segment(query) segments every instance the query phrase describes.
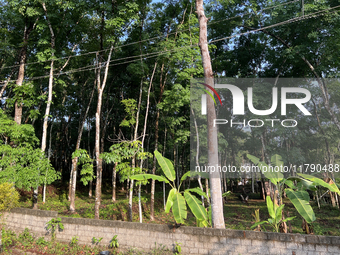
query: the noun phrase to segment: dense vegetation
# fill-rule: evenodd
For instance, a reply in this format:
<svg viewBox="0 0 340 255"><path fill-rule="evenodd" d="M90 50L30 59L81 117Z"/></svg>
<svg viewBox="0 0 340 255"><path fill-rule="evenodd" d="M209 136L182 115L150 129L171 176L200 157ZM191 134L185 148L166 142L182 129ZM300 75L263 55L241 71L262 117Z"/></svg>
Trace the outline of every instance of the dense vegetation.
<svg viewBox="0 0 340 255"><path fill-rule="evenodd" d="M116 186L124 187L128 199L126 220L136 220L134 190L139 191L139 220L142 220L142 189L146 187L150 194L147 220L155 220L155 181L150 181L151 186L143 186L146 182L133 182L132 175L142 173L163 174L154 156L155 149L173 162L178 187L182 177L190 168L190 82L192 78L203 78L203 71L199 40L199 27L194 0L169 0L153 3L149 0L116 1L70 0L61 1L23 0L7 0L0 3L0 181L13 183L19 189L33 190L33 207L38 209L38 199L46 200L46 186L52 183L64 188L69 213L79 213L76 192L80 185L87 185L89 198L94 190L95 199L90 199L94 217L100 219L105 199L101 205L102 189L110 189L111 203L118 201ZM247 1L211 0L205 2L206 16L210 18L208 22L209 49L215 78L243 78L290 77L307 79L315 78L318 82L308 107L313 116L303 119L297 109L289 113L300 121L294 132L282 127L273 129L266 126L245 132L243 128L231 128L220 136L221 161L236 166L249 162L247 154L254 155L269 163L271 155L280 154L285 165L299 165L305 163L327 165L340 164L340 84L337 80L326 83L323 78L338 78L340 62L340 7L337 1L329 0L317 1L305 0L302 7L300 1ZM269 104L263 93L256 93L256 108L267 109ZM222 183L224 193L231 189L237 181L225 178ZM225 97L226 120L231 118L232 100ZM339 207L339 194L329 192L333 206ZM318 198L329 190L318 187L311 191ZM253 88L262 92L269 88L256 84ZM337 182L336 177L331 174L323 180ZM209 197L208 185L202 188ZM182 186L189 186L189 177ZM40 208L54 209L46 204ZM169 191L170 186L166 185L164 190Z"/></svg>

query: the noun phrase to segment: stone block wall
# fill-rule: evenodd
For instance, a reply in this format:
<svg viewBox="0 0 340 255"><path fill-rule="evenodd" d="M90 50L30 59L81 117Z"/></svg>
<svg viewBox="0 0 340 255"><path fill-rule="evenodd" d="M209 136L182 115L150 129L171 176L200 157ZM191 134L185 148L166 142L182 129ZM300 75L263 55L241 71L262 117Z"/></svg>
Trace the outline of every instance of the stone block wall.
<svg viewBox="0 0 340 255"><path fill-rule="evenodd" d="M261 254L314 255L318 255L327 254L331 255L340 254L340 237L336 236L324 236L293 234L287 234L224 229L199 228L195 227L184 227L174 228L174 226L129 222L60 217L64 226L64 230L56 234L58 241L69 242L73 236L79 236L79 243L86 244L91 244L92 238L103 238L100 245L109 245L114 235L118 235L117 239L121 247L126 248L130 248L134 247L141 250L150 250L161 244L173 251L176 242L181 243L182 250L182 254L216 254L230 255ZM26 228L35 233L36 236L43 236L50 237L50 233L46 231L46 224L50 219L58 217L58 212L36 210L19 208L15 208L10 212L5 215L6 227L18 232L22 232Z"/></svg>

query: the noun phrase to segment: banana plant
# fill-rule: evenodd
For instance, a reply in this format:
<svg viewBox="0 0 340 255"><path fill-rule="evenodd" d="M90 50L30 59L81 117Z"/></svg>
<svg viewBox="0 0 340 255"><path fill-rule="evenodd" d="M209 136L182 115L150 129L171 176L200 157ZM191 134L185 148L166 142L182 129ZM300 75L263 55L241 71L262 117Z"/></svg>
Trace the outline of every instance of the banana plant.
<svg viewBox="0 0 340 255"><path fill-rule="evenodd" d="M267 207L270 218L269 219L265 221L257 222L251 226L251 230L252 229L256 227L265 223L270 224L276 232L279 232L279 227L281 223L282 222L286 222L295 218L295 216L284 219L282 219L282 212L284 207L284 203L279 206L275 203L273 203L269 195L266 198Z"/></svg>
<svg viewBox="0 0 340 255"><path fill-rule="evenodd" d="M206 227L210 226L211 218L204 207L203 208L202 202L192 193L195 193L208 199L206 194L198 187L184 190L185 191L180 191L181 186L183 182L186 178L191 176L191 172L189 171L182 176L179 186L177 188L175 182L176 178L176 174L172 162L168 159L164 157L156 150L154 154L164 174L164 176L155 175L151 174L139 174L131 176L130 178L135 180L140 181L151 179L167 183L172 187L168 195L165 210L166 213L169 213L171 208L176 223L183 223L187 217L187 204L193 214L196 218L198 226L202 226Z"/></svg>
<svg viewBox="0 0 340 255"><path fill-rule="evenodd" d="M272 166L276 167L275 169L271 168L271 170L266 163L261 161L256 157L248 154L247 157L256 165L260 168L265 177L269 179L276 187L278 191L279 198L279 203L282 204L282 195L284 190L286 192L287 196L294 206L300 215L305 219L307 223L311 224L316 218L313 210L309 202L310 197L306 189L315 190L317 185L323 186L333 192L335 192L340 195L340 191L335 183L331 184L327 183L319 178L314 176L300 173L297 173L298 177L292 177L284 178L284 175L282 174L283 164L282 157L276 154L271 157L271 162ZM293 181L297 181L298 185L295 186ZM286 184L289 188L284 188Z"/></svg>

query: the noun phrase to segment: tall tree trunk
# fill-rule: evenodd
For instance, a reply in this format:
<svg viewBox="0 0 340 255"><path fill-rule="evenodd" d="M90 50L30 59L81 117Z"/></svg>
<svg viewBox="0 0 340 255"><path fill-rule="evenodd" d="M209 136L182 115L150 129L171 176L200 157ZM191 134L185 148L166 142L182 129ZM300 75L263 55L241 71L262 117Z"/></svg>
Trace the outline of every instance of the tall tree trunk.
<svg viewBox="0 0 340 255"><path fill-rule="evenodd" d="M88 126L88 151L89 155L91 155L90 140L90 121L88 118L88 124L87 122ZM92 194L93 184L92 178L89 183L89 198L92 198Z"/></svg>
<svg viewBox="0 0 340 255"><path fill-rule="evenodd" d="M54 123L54 119L53 118L52 122L49 135L49 142L48 157L49 162L50 160L51 154L52 138L52 131ZM45 181L43 191L43 203L47 202L46 201L46 181L47 177L45 174ZM47 175L47 172L46 173Z"/></svg>
<svg viewBox="0 0 340 255"><path fill-rule="evenodd" d="M105 72L103 80L103 82L101 85L100 76L100 66L101 64L99 60L99 62L97 74L97 84L98 96L96 116L96 123L95 146L95 152L97 172L96 184L95 203L95 219L99 219L99 211L101 200L101 195L102 173L102 159L100 159L100 120L101 114L102 98L103 92L105 88L108 72L109 65L113 48L113 46L111 46L108 58L106 64Z"/></svg>
<svg viewBox="0 0 340 255"><path fill-rule="evenodd" d="M160 112L159 108L157 108L155 126L155 150L158 150L159 128L159 122ZM154 205L155 185L155 180L152 180L151 183L151 196L150 220L154 220ZM164 93L164 89L166 81L166 76L163 81L163 79L162 78L164 70L164 64L163 62L161 69L160 88L160 94L159 99L157 103L158 104L161 102L163 93ZM152 174L155 174L156 170L156 158L154 155L153 161L153 165ZM166 74L165 76L167 75L167 71Z"/></svg>
<svg viewBox="0 0 340 255"><path fill-rule="evenodd" d="M71 173L72 179L71 183L70 202L70 211L75 211L75 193L76 189L77 171L77 167L78 159L76 156L72 161ZM80 123L79 124L77 141L75 150L77 151L80 147L81 138L82 138L83 129L87 116L93 97L95 88L95 86L94 86L91 92L90 98L86 109L82 119Z"/></svg>
<svg viewBox="0 0 340 255"><path fill-rule="evenodd" d="M25 64L27 56L27 46L29 34L26 27L25 26L24 36L24 40L23 45L20 52L20 62L19 66L18 77L16 81L16 86L22 86L22 83L24 78L25 68ZM17 101L15 103L15 110L14 121L18 124L20 125L21 124L22 112L22 103Z"/></svg>
<svg viewBox="0 0 340 255"><path fill-rule="evenodd" d="M133 141L136 141L137 139L138 130L139 122L139 117L141 105L143 88L143 79L142 77L140 84L140 90L138 102L136 117L136 122L134 132ZM130 182L129 197L129 212L128 210L129 216L129 220L131 223L133 219L132 208L133 189L134 187L134 181L133 178ZM135 155L132 159L132 173L133 175L136 165L136 160Z"/></svg>
<svg viewBox="0 0 340 255"><path fill-rule="evenodd" d="M195 114L193 108L191 108L191 111L192 117L194 121L195 130L196 134L196 157L195 162L196 160L196 166L199 166L199 136L197 122L195 116ZM198 182L200 189L201 189L203 193L204 191L201 180L201 176L199 174L198 176ZM201 198L203 207L204 207L204 197L202 194Z"/></svg>
<svg viewBox="0 0 340 255"><path fill-rule="evenodd" d="M153 80L155 72L157 65L157 61L154 66L153 72L150 80L147 97L147 103L145 116L144 120L144 124L142 136L142 141L141 146L143 150L144 148L144 144L146 132L147 123L149 110L150 98L150 94ZM142 214L141 212L142 208L140 199L141 185L139 185L139 199L140 217L140 222L142 222ZM140 167L143 168L143 160L141 160L140 163Z"/></svg>
<svg viewBox="0 0 340 255"><path fill-rule="evenodd" d="M151 192L150 216L150 220L153 221L154 221L154 205L155 187L155 180L152 180L151 183ZM155 132L155 150L158 150L158 138L159 120L160 112L158 108L156 113ZM153 162L152 174L155 174L156 172L156 158L154 155Z"/></svg>
<svg viewBox="0 0 340 255"><path fill-rule="evenodd" d="M19 56L19 67L18 76L16 82L16 86L22 86L22 84L24 77L25 69L25 65L27 57L27 46L30 33L34 30L35 27L38 20L38 17L33 24L29 24L28 19L25 19L25 26L23 40L23 45L21 48ZM21 124L22 112L22 103L17 101L15 103L15 111L14 120L17 124Z"/></svg>
<svg viewBox="0 0 340 255"><path fill-rule="evenodd" d="M204 13L203 0L196 0L196 9L199 21L200 33L199 40L199 44L201 51L204 72L205 82L210 85L214 87L213 74L208 47L207 36L207 19ZM225 228L225 225L223 213L223 208L220 177L219 173L217 171L209 173L210 179L211 196L212 218L212 228ZM218 162L218 152L217 131L217 127L212 126L215 118L216 120L216 114L215 110L214 103L211 97L207 97L207 111L208 145L208 161L209 166L214 166L217 170Z"/></svg>
<svg viewBox="0 0 340 255"><path fill-rule="evenodd" d="M164 180L163 182L163 201L164 211L166 208L166 188ZM166 125L165 127L164 142L162 155L164 158L166 147L167 131Z"/></svg>
<svg viewBox="0 0 340 255"><path fill-rule="evenodd" d="M42 4L45 14L51 36L51 61L49 78L48 99L45 112L43 124L43 130L41 146L41 150L45 153L47 140L47 134L48 120L50 112L52 101L53 79L54 58L55 42L55 37L53 29L47 14L47 10L44 1ZM37 186L33 193L33 209L38 209L37 196L38 198L38 188ZM19 113L20 115L20 122L21 120L22 108L20 107Z"/></svg>
<svg viewBox="0 0 340 255"><path fill-rule="evenodd" d="M116 167L118 163L116 161L113 168L112 177L112 202L115 202L116 200Z"/></svg>

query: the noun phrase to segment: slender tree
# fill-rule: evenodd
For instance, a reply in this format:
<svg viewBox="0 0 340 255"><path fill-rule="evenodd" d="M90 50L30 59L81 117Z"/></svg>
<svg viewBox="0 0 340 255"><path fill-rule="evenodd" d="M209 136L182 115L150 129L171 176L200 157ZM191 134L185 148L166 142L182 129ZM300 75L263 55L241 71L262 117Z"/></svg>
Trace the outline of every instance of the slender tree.
<svg viewBox="0 0 340 255"><path fill-rule="evenodd" d="M201 50L202 60L204 72L205 83L214 86L213 77L214 79L211 63L208 46L207 35L207 23L208 19L204 13L203 0L196 0L196 9L198 17L200 30L200 36L199 45ZM215 172L209 172L210 182L211 197L212 217L212 224L213 228L225 228L225 225L223 213L223 209L222 194L220 176L216 170ZM214 119L216 119L216 114L213 99L207 96L207 115L208 137L208 166L214 166L217 170L218 162L218 152L217 131L217 127L213 125Z"/></svg>

